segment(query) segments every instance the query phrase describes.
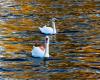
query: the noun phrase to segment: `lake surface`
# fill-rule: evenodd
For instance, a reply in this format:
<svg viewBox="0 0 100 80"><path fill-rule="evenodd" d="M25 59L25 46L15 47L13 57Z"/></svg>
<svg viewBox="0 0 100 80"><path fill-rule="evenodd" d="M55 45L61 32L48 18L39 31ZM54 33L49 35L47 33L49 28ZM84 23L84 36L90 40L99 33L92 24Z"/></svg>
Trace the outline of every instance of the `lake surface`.
<svg viewBox="0 0 100 80"><path fill-rule="evenodd" d="M45 0L16 0L0 0L0 80L99 80L100 78L100 29L100 21L100 8L100 4L99 0ZM44 35L40 33L38 27L42 26L46 24L51 27L51 24L50 19L54 17L55 17L59 20L56 21L56 27L58 32L56 35L50 36L50 58L46 60L46 62L45 63L43 59L37 58L33 58L31 55L32 46L35 45L35 42L38 41L38 45L43 44L44 44Z"/></svg>

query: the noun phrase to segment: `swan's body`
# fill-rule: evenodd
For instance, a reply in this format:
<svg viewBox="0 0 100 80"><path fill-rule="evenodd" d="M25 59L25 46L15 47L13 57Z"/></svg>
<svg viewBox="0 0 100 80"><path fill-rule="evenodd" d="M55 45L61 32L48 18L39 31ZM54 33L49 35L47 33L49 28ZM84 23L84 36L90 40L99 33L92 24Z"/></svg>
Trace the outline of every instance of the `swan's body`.
<svg viewBox="0 0 100 80"><path fill-rule="evenodd" d="M32 56L35 57L41 57L39 58L49 57L49 37L47 35L46 38L45 43L46 41L45 45L45 49L43 46L39 46L39 47L34 46L32 50Z"/></svg>
<svg viewBox="0 0 100 80"><path fill-rule="evenodd" d="M41 27L43 28L39 27L39 28L42 33L47 34L56 34L53 32L53 28L49 27L48 28L45 24L45 26Z"/></svg>
<svg viewBox="0 0 100 80"><path fill-rule="evenodd" d="M57 33L55 25L55 19L56 18L52 19L52 27L47 27L46 25L41 28L42 27L39 27L40 31L45 34L51 34L49 35L56 34Z"/></svg>

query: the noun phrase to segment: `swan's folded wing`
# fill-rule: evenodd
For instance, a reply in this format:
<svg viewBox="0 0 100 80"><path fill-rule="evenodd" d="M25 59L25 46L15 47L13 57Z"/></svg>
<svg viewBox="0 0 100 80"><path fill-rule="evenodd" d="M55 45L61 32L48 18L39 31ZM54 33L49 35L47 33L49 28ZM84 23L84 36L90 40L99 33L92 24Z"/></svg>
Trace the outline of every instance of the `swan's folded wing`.
<svg viewBox="0 0 100 80"><path fill-rule="evenodd" d="M44 55L45 51L41 51L39 47L34 47L32 50L32 56L35 57L44 57Z"/></svg>
<svg viewBox="0 0 100 80"><path fill-rule="evenodd" d="M52 34L53 33L53 29L50 27L46 27L45 31L49 34Z"/></svg>

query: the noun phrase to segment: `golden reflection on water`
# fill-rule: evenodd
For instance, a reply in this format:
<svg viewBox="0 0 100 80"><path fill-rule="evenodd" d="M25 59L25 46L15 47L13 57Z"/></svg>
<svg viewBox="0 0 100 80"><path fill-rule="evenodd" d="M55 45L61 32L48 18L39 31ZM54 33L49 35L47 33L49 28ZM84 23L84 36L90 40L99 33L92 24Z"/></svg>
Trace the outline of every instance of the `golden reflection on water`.
<svg viewBox="0 0 100 80"><path fill-rule="evenodd" d="M40 79L47 80L65 80L69 79L74 80L96 80L100 78L100 58L99 60L100 52L100 36L99 23L100 17L99 4L100 4L98 0L83 0L85 1L78 0L80 1L72 0L67 1L65 0L46 0L48 1L42 0L12 0L2 0L0 3L0 51L0 79L9 80L31 80L36 79L36 80ZM50 56L56 60L47 60L48 65L44 66L42 61L41 63L40 61L40 66L35 65L35 60L30 56L31 54L31 50L35 40L38 40L40 44L44 44L44 36L38 32L38 27L42 26L45 24L50 23L49 19L53 17L59 18L56 22L56 26L59 33L57 34L55 39L52 37L51 43L55 42L59 42L55 44L50 44Z"/></svg>

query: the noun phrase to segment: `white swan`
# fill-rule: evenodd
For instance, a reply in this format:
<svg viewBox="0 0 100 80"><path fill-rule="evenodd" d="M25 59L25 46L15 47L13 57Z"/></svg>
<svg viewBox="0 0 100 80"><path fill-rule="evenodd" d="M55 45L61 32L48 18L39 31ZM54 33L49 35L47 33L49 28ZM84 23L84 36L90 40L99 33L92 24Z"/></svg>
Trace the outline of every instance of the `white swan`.
<svg viewBox="0 0 100 80"><path fill-rule="evenodd" d="M39 28L41 32L45 34L51 34L52 35L52 34L56 34L58 32L56 31L56 27L55 27L55 20L56 20L56 18L53 18L51 20L52 21L52 27L47 27L46 25L44 26L42 28L40 27ZM53 28L52 27L53 27Z"/></svg>
<svg viewBox="0 0 100 80"><path fill-rule="evenodd" d="M33 46L32 52L32 56L35 57L41 57L39 58L49 57L49 36L46 36L45 39L45 48L42 46L38 46L40 47Z"/></svg>

